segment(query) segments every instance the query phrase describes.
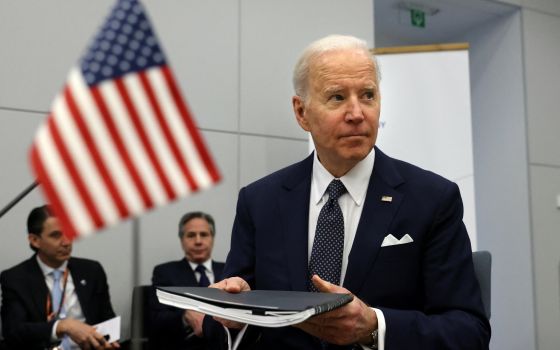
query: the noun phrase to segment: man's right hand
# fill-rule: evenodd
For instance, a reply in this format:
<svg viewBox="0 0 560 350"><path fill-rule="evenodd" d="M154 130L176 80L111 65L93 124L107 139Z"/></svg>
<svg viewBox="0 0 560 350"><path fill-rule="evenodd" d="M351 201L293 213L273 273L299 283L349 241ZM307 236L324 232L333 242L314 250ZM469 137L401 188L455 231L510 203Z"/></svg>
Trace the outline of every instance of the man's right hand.
<svg viewBox="0 0 560 350"><path fill-rule="evenodd" d="M80 346L80 348L89 350L90 349L100 350L109 349L116 349L121 346L116 342L112 343L107 342L102 334L98 333L94 327L74 319L63 319L58 322L56 332L57 336L61 337L65 335L69 336L74 342Z"/></svg>
<svg viewBox="0 0 560 350"><path fill-rule="evenodd" d="M246 281L239 277L231 277L218 282L213 284L208 287L213 288L221 289L230 293L238 293L244 291L250 291L251 289L249 285Z"/></svg>
<svg viewBox="0 0 560 350"><path fill-rule="evenodd" d="M237 293L252 290L246 281L239 277L231 277L210 285L209 288L215 288L223 290L230 293ZM195 335L201 337L203 333L202 328L204 314L190 310L185 310L184 318L192 328ZM223 325L228 328L239 329L243 328L244 324L241 323L214 317L214 319Z"/></svg>

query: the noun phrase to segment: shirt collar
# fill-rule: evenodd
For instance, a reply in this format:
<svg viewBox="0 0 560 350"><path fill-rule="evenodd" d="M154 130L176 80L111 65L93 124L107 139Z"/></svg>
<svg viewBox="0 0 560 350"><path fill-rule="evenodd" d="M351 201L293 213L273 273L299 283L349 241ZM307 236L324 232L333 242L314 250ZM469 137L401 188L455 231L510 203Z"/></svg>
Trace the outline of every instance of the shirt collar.
<svg viewBox="0 0 560 350"><path fill-rule="evenodd" d="M366 194L375 160L375 148L372 148L369 154L359 162L349 171L345 175L340 178L350 196L357 206L361 206L364 200ZM314 194L313 203L318 204L323 197L330 182L335 178L320 162L316 151L314 157L312 175L312 183L315 188L312 192Z"/></svg>
<svg viewBox="0 0 560 350"><path fill-rule="evenodd" d="M209 259L202 263L200 263L205 267L206 271L212 271L212 261L213 260ZM198 263L188 261L193 271L195 271L198 265L201 265Z"/></svg>
<svg viewBox="0 0 560 350"><path fill-rule="evenodd" d="M55 270L55 269L47 265L40 259L38 255L36 255L36 261L37 261L42 272L45 277ZM68 262L69 261L64 261L63 263L57 270L63 271L66 269Z"/></svg>

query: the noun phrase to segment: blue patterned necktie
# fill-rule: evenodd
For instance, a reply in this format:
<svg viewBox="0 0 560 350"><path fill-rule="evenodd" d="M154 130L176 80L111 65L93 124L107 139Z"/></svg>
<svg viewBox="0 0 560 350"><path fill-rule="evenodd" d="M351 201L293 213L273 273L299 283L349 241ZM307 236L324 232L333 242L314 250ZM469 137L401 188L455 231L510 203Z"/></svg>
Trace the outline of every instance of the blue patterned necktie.
<svg viewBox="0 0 560 350"><path fill-rule="evenodd" d="M319 214L309 265L309 284L308 289L311 291L318 291L311 281L311 277L316 273L322 279L339 286L341 274L344 243L344 220L342 212L338 202L339 197L347 191L341 180L333 179L327 189L328 199L322 208Z"/></svg>
<svg viewBox="0 0 560 350"><path fill-rule="evenodd" d="M53 278L52 297L53 312L59 316L63 315L64 313L63 305L61 305L61 301L63 296L63 290L61 286L61 280L63 275L63 271L56 269L52 271ZM62 340L60 347L64 350L70 349L70 339L65 335ZM59 308L61 309L59 313Z"/></svg>
<svg viewBox="0 0 560 350"><path fill-rule="evenodd" d="M61 280L63 273L63 271L59 270L53 270L52 273L53 277L52 298L52 305L53 311L56 315L61 306L62 292L61 284Z"/></svg>
<svg viewBox="0 0 560 350"><path fill-rule="evenodd" d="M208 287L210 284L210 282L207 276L205 271L206 271L205 267L201 264L200 264L196 267L196 271L199 272L200 276L199 283L197 284L201 287Z"/></svg>

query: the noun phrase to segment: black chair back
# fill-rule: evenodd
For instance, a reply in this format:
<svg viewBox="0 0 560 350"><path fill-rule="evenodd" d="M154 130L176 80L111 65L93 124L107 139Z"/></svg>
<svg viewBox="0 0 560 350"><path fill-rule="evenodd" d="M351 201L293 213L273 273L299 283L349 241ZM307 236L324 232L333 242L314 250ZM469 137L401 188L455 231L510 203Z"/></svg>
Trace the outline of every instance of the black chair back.
<svg viewBox="0 0 560 350"><path fill-rule="evenodd" d="M490 320L491 312L491 273L492 257L490 252L486 251L477 251L472 253L473 262L476 276L478 280L480 286L482 299L484 305L486 317Z"/></svg>
<svg viewBox="0 0 560 350"><path fill-rule="evenodd" d="M149 323L150 319L149 312L149 303L150 293L152 293L152 285L142 285L134 287L132 299L131 320L131 329L130 350L144 350L148 349L149 343Z"/></svg>

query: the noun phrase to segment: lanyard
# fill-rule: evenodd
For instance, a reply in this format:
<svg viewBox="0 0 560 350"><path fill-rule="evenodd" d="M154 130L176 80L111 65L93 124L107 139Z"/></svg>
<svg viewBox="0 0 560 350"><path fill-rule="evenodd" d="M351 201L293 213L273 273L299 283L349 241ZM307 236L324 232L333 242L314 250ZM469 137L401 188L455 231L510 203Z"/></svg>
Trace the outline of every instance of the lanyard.
<svg viewBox="0 0 560 350"><path fill-rule="evenodd" d="M58 319L60 313L62 308L63 303L64 305L65 294L67 283L69 271L68 268L66 268L63 275L63 283L62 296L56 314L53 312L52 303L51 293L50 291L47 295L46 308L47 320L50 321L54 319ZM54 284L53 287L54 289Z"/></svg>

